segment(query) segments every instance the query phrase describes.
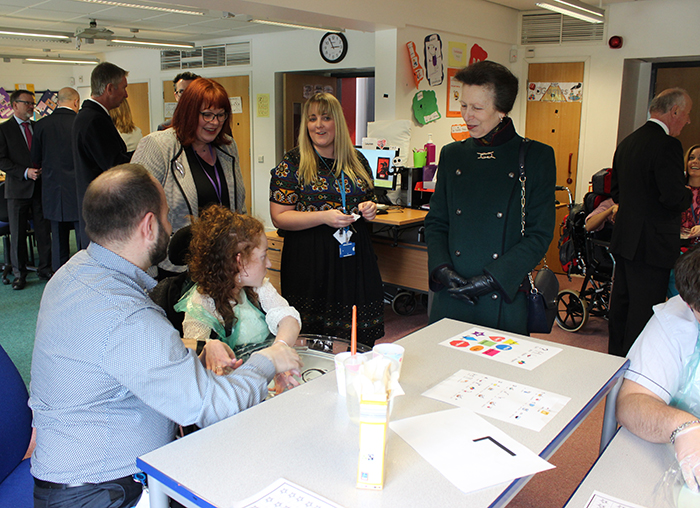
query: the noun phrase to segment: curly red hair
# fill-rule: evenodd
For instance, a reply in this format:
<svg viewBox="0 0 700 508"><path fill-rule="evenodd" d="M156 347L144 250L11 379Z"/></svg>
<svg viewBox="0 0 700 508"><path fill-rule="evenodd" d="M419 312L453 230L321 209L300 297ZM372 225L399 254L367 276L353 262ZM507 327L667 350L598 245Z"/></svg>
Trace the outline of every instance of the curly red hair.
<svg viewBox="0 0 700 508"><path fill-rule="evenodd" d="M192 239L189 248L188 264L191 278L198 286L198 292L209 295L214 301L216 309L223 318L226 326L234 324L234 315L230 301L237 301L241 289L236 282L239 271L238 254L244 263L249 260L253 250L260 245L264 236L264 228L262 223L253 217L236 213L220 205L212 205L201 212L199 218L194 220L191 227ZM257 295L251 288L245 288L248 299L257 305Z"/></svg>
<svg viewBox="0 0 700 508"><path fill-rule="evenodd" d="M183 146L187 147L197 140L196 133L200 118L200 112L208 108L223 109L227 115L227 119L223 123L223 127L214 141L216 145L231 144L232 134L230 123L231 119L231 107L227 93L223 86L214 80L203 78L198 78L187 87L181 96L173 115L172 124L178 139Z"/></svg>

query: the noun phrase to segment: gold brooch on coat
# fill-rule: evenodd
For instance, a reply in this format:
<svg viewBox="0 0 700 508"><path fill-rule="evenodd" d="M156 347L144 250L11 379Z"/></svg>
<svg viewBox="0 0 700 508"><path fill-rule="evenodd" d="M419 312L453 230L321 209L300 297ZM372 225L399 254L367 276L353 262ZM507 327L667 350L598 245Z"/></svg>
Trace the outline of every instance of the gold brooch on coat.
<svg viewBox="0 0 700 508"><path fill-rule="evenodd" d="M489 151L491 152L478 152L477 155L478 155L478 159L476 160L492 159L496 159L495 154L494 156L494 151Z"/></svg>

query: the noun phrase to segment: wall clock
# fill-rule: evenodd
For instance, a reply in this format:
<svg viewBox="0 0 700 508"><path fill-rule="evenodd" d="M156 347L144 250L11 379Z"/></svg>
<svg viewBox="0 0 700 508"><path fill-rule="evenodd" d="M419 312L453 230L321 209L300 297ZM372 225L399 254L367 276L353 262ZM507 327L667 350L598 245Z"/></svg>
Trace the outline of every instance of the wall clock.
<svg viewBox="0 0 700 508"><path fill-rule="evenodd" d="M348 42L343 33L327 32L321 39L319 48L321 56L326 62L334 64L343 60L347 53L348 49Z"/></svg>

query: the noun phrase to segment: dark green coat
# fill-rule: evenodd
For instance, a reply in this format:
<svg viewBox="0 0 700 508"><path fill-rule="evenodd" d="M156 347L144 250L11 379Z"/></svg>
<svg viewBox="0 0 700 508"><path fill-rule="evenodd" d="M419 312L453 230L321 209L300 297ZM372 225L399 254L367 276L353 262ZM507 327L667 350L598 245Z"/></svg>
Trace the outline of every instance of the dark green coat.
<svg viewBox="0 0 700 508"><path fill-rule="evenodd" d="M552 239L555 222L555 195L556 166L553 148L538 142L531 142L526 160L526 198L525 237L521 236L521 188L519 179L518 156L522 138L518 135L500 146L479 146L471 139L446 145L441 151L436 189L430 203L430 211L425 220L425 232L429 258L429 274L442 265L450 265L465 278L487 273L493 276L502 289L480 297L476 306L453 298L438 284L430 315L431 322L447 317L521 334L527 334L527 305L525 292L518 291L523 281L544 256Z"/></svg>

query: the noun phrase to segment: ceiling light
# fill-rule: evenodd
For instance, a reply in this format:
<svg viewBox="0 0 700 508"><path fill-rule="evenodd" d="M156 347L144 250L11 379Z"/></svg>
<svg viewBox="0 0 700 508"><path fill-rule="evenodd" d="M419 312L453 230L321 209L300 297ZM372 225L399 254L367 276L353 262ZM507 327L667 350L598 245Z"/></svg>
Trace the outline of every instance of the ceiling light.
<svg viewBox="0 0 700 508"><path fill-rule="evenodd" d="M96 59L75 59L53 58L30 58L28 57L23 59L24 62L40 63L63 64L86 65L97 65L100 61Z"/></svg>
<svg viewBox="0 0 700 508"><path fill-rule="evenodd" d="M36 30L21 30L9 28L4 28L0 27L0 36L14 36L29 37L45 39L54 39L66 41L70 41L72 34L68 33Z"/></svg>
<svg viewBox="0 0 700 508"><path fill-rule="evenodd" d="M344 32L344 29L336 28L322 27L306 25L284 22L261 19L251 19L248 21L252 22L262 24L291 28L315 30L326 32Z"/></svg>
<svg viewBox="0 0 700 508"><path fill-rule="evenodd" d="M175 48L191 49L195 47L195 43L174 41L158 40L152 40L131 38L123 39L113 38L108 42L127 45L146 46L168 47Z"/></svg>
<svg viewBox="0 0 700 508"><path fill-rule="evenodd" d="M171 13L180 14L203 16L205 13L201 11L188 10L183 8L167 7L155 5L129 3L110 0L79 0L88 3L93 3L112 6L134 8Z"/></svg>
<svg viewBox="0 0 700 508"><path fill-rule="evenodd" d="M536 5L539 7L569 16L591 23L604 23L604 10L573 0L554 0L550 1L537 2Z"/></svg>

